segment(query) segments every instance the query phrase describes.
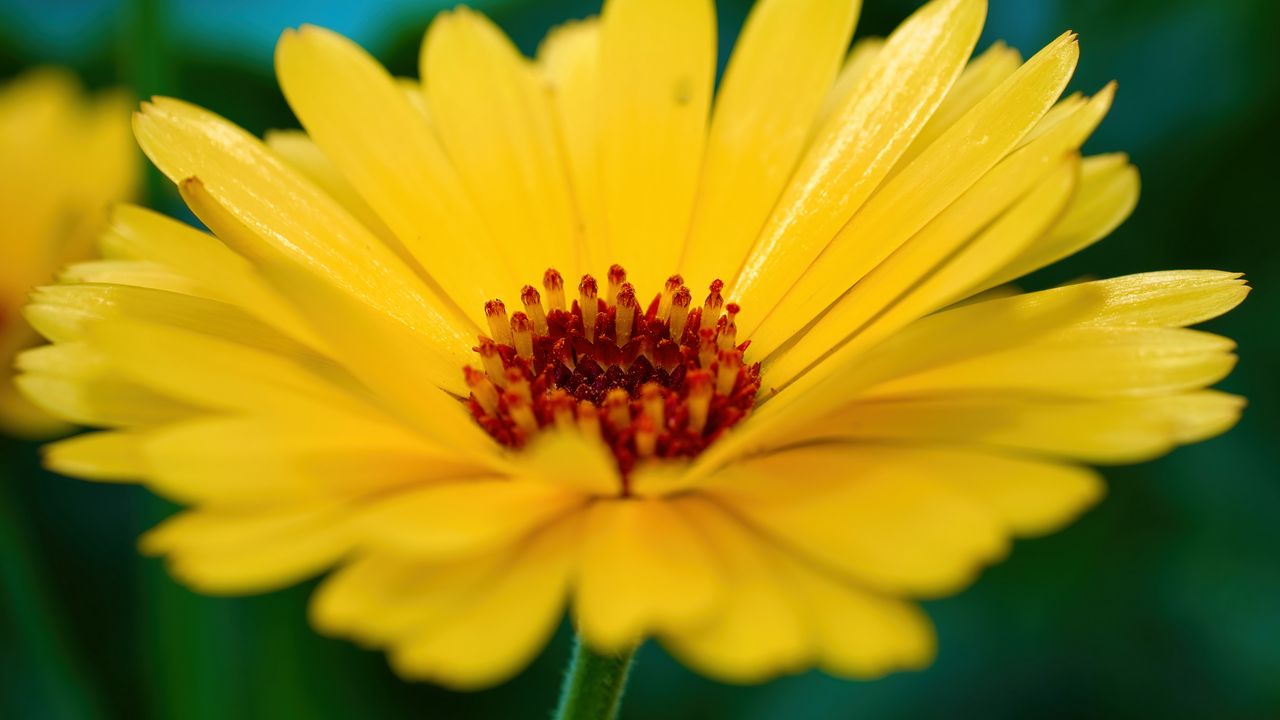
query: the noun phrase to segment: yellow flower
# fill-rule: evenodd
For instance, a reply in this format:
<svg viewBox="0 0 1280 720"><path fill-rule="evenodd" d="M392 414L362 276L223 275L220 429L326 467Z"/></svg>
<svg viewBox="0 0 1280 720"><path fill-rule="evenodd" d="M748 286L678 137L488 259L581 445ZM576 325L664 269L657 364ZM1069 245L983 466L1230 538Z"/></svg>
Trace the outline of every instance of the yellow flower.
<svg viewBox="0 0 1280 720"><path fill-rule="evenodd" d="M4 222L0 251L0 433L43 438L68 428L64 423L37 409L14 390L11 371L16 353L38 342L38 336L23 320L19 311L31 287L51 281L55 272L69 263L90 257L94 240L103 231L108 204L132 197L138 171L137 152L129 131L129 108L132 101L118 92L88 100L73 76L57 68L34 69L0 87L0 215ZM79 267L69 268L68 276L76 277Z"/></svg>
<svg viewBox="0 0 1280 720"><path fill-rule="evenodd" d="M970 60L986 11L981 0L934 0L884 40L862 41L845 60L857 4L849 0L761 0L747 23L712 107L715 42L710 1L609 0L601 17L557 29L528 62L490 22L464 8L438 17L422 45L422 84L395 79L352 42L314 27L284 34L275 57L283 91L307 131L270 134L264 144L214 114L170 98L149 102L135 118L136 138L214 236L138 208L120 207L101 246L109 260L35 295L27 318L55 344L22 355L23 387L50 410L107 430L51 446L50 467L93 480L139 482L190 507L143 538L144 551L166 555L177 578L211 594L267 591L332 568L311 607L318 628L385 649L402 674L464 688L493 684L520 670L542 646L568 606L584 641L601 652L619 652L652 635L695 670L732 682L815 668L861 678L926 664L935 650L931 624L913 601L956 591L1008 551L1010 538L1048 532L1068 522L1104 493L1098 474L1082 465L1138 462L1227 430L1240 414L1241 399L1206 389L1234 365L1231 341L1185 328L1235 307L1248 292L1239 275L1212 271L1157 272L1021 294L1004 284L1102 238L1131 212L1138 176L1122 154L1081 157L1078 149L1106 113L1114 90L1060 97L1077 62L1077 39L1068 32L1026 61L1001 44Z"/></svg>

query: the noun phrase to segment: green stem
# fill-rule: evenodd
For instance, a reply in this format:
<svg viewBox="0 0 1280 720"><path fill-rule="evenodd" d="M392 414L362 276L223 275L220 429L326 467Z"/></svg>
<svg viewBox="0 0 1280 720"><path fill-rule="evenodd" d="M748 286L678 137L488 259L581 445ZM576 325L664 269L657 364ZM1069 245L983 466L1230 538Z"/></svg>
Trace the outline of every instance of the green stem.
<svg viewBox="0 0 1280 720"><path fill-rule="evenodd" d="M589 648L580 637L576 637L573 655L564 680L558 707L554 716L555 720L613 720L617 716L635 651L631 649L619 655L602 655Z"/></svg>
<svg viewBox="0 0 1280 720"><path fill-rule="evenodd" d="M97 718L102 716L93 688L83 674L76 655L56 614L56 606L39 565L35 540L26 522L25 507L20 507L18 497L8 489L11 484L37 480L17 471L16 463L6 463L0 470L0 595L7 603L7 618L3 618L15 635L18 654L26 667L16 668L9 674L17 678L18 683L4 688L13 691L12 703L0 703L0 708L25 716L47 713L49 717L68 718ZM18 453L23 446L0 444L0 456ZM25 675L28 686L20 685Z"/></svg>

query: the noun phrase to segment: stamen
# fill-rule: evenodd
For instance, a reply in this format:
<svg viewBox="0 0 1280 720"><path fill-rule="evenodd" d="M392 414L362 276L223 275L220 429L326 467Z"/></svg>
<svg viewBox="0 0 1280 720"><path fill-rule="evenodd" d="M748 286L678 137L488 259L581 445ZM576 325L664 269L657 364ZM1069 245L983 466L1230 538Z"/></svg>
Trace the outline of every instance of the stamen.
<svg viewBox="0 0 1280 720"><path fill-rule="evenodd" d="M521 300L527 314L532 321L534 331L540 335L546 335L548 331L547 318L542 306L540 295L532 285L527 285L522 289Z"/></svg>
<svg viewBox="0 0 1280 720"><path fill-rule="evenodd" d="M726 316L726 321L718 336L718 347L722 350L727 350L733 348L736 344L736 329L735 319L741 308L735 303L729 303L725 306Z"/></svg>
<svg viewBox="0 0 1280 720"><path fill-rule="evenodd" d="M741 359L739 354L731 350L722 350L718 352L716 376L716 392L721 395L730 395L736 383L741 365Z"/></svg>
<svg viewBox="0 0 1280 720"><path fill-rule="evenodd" d="M512 343L511 329L507 317L505 305L499 300L492 300L487 302L484 308L491 335L494 341L501 344L508 345Z"/></svg>
<svg viewBox="0 0 1280 720"><path fill-rule="evenodd" d="M543 287L547 294L547 300L549 309L553 311L566 311L566 305L563 278L555 269L549 269L544 273L543 282Z"/></svg>
<svg viewBox="0 0 1280 720"><path fill-rule="evenodd" d="M678 344L682 339L689 314L689 307L692 297L689 287L681 286L672 297L672 308L670 313L669 330L669 338Z"/></svg>
<svg viewBox="0 0 1280 720"><path fill-rule="evenodd" d="M656 427L664 427L664 410L665 400L661 385L654 382L649 382L640 387L640 396L643 411Z"/></svg>
<svg viewBox="0 0 1280 720"><path fill-rule="evenodd" d="M506 393L504 397L508 413L525 440L537 434L539 427L532 408L531 404L522 397L513 393Z"/></svg>
<svg viewBox="0 0 1280 720"><path fill-rule="evenodd" d="M464 367L464 376L467 384L472 394L487 415L496 416L499 411L499 395L497 389L485 373L470 367Z"/></svg>
<svg viewBox="0 0 1280 720"><path fill-rule="evenodd" d="M626 271L619 265L615 264L610 267L607 274L608 285L607 302L610 305L615 305L620 291L623 285L626 281Z"/></svg>
<svg viewBox="0 0 1280 720"><path fill-rule="evenodd" d="M554 424L561 430L568 430L573 428L575 424L575 404L572 397L562 389L557 389L550 392L547 397L547 405L549 406Z"/></svg>
<svg viewBox="0 0 1280 720"><path fill-rule="evenodd" d="M716 333L714 329L709 327L705 327L699 330L698 356L699 366L703 369L710 369L717 356L716 337Z"/></svg>
<svg viewBox="0 0 1280 720"><path fill-rule="evenodd" d="M481 358L485 372L492 381L500 388L506 388L506 377L504 364L497 344L488 338L480 336L477 351Z"/></svg>
<svg viewBox="0 0 1280 720"><path fill-rule="evenodd" d="M582 318L585 339L589 342L594 342L596 338L596 318L598 313L597 284L596 280L590 275L584 275L579 285L580 300L579 305Z"/></svg>
<svg viewBox="0 0 1280 720"><path fill-rule="evenodd" d="M717 323L719 319L721 311L724 305L724 300L721 294L724 284L721 280L717 279L711 283L708 296L704 303L702 315L703 325L710 327L714 327Z"/></svg>
<svg viewBox="0 0 1280 720"><path fill-rule="evenodd" d="M634 289L632 285L625 282L617 296L615 323L615 340L617 347L622 348L630 341L637 312L639 308Z"/></svg>
<svg viewBox="0 0 1280 720"><path fill-rule="evenodd" d="M616 388L609 391L605 398L604 406L606 417L616 432L630 425L631 419L628 394L623 390Z"/></svg>
<svg viewBox="0 0 1280 720"><path fill-rule="evenodd" d="M636 420L634 441L637 455L642 458L651 458L656 454L658 434L654 423L648 415L642 415Z"/></svg>
<svg viewBox="0 0 1280 720"><path fill-rule="evenodd" d="M510 323L514 338L514 345L518 354L522 359L529 360L533 359L533 330L531 321L525 313L517 312L512 315Z"/></svg>
<svg viewBox="0 0 1280 720"><path fill-rule="evenodd" d="M713 393L711 372L705 370L693 370L686 376L686 384L688 391L686 402L689 414L688 419L688 429L696 433L702 433L706 426Z"/></svg>
<svg viewBox="0 0 1280 720"><path fill-rule="evenodd" d="M591 403L585 400L578 402L577 411L577 417L579 430L585 435L596 438L602 438L600 423L600 417L596 407Z"/></svg>
<svg viewBox="0 0 1280 720"><path fill-rule="evenodd" d="M531 385L518 368L514 367L508 367L505 372L507 383L507 393L516 396L526 403L532 404L532 398Z"/></svg>
<svg viewBox="0 0 1280 720"><path fill-rule="evenodd" d="M543 427L593 436L610 447L624 479L620 494L629 493L629 475L636 463L659 458L691 458L699 453L750 412L759 388L759 364L745 365L742 355L748 343L737 344L736 319L742 308L722 297L723 282L715 281L702 307L692 307L692 294L679 275L672 275L647 304L643 302L621 266L610 267L606 295L601 298L595 278L583 275L576 302L568 303L561 274L551 268L542 276L543 293L530 285L521 289L522 310L509 315L502 301L492 300L484 306L491 337L480 336L476 348L482 369L464 368L472 418L502 445L521 448Z"/></svg>
<svg viewBox="0 0 1280 720"><path fill-rule="evenodd" d="M668 278L660 295L657 316L660 321L668 321L672 306L672 300L674 295L683 285L683 280L679 273Z"/></svg>

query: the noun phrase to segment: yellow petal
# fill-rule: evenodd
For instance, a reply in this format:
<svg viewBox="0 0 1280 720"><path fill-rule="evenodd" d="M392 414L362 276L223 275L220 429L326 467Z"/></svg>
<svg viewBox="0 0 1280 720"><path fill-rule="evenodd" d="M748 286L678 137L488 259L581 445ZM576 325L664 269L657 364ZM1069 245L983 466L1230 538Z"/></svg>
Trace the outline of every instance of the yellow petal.
<svg viewBox="0 0 1280 720"><path fill-rule="evenodd" d="M1212 385L1227 375L1235 364L1234 343L1225 338L1185 329L1092 326L1066 329L1022 346L995 352L882 383L865 393L875 397L1002 393L1084 397L1150 396L1197 389Z"/></svg>
<svg viewBox="0 0 1280 720"><path fill-rule="evenodd" d="M145 535L139 543L144 553L167 556L168 569L177 579L200 592L210 594L243 594L265 592L287 586L313 575L337 561L352 546L349 525L331 506L299 506L251 512L188 511L172 517Z"/></svg>
<svg viewBox="0 0 1280 720"><path fill-rule="evenodd" d="M577 256L583 270L598 273L613 262L604 247L604 231L598 146L599 62L599 20L589 19L564 24L552 30L539 47L537 60L551 98L557 134L563 147L568 167L572 194L580 228L575 235L579 240Z"/></svg>
<svg viewBox="0 0 1280 720"><path fill-rule="evenodd" d="M608 496L620 494L623 486L613 455L603 443L574 430L568 431L550 431L541 433L517 458L520 476L525 479L578 490L585 493Z"/></svg>
<svg viewBox="0 0 1280 720"><path fill-rule="evenodd" d="M825 127L833 112L841 110L848 101L850 96L863 76L872 68L873 62L884 46L884 38L870 37L858 40L849 52L834 82L828 92L813 124L814 129Z"/></svg>
<svg viewBox="0 0 1280 720"><path fill-rule="evenodd" d="M89 334L89 344L102 353L114 370L131 380L162 394L193 406L232 411L303 415L318 410L343 410L359 415L376 414L373 409L330 380L338 380L324 365L309 365L300 358L289 358L224 339L220 339L188 330L129 320L120 319L94 323ZM154 348L165 348L162 354Z"/></svg>
<svg viewBox="0 0 1280 720"><path fill-rule="evenodd" d="M767 540L755 534L714 504L703 499L683 503L683 510L705 535L724 564L727 584L732 588L715 614L705 622L662 637L663 645L686 665L718 680L739 683L758 682L780 674L799 671L812 661L813 653L807 617L802 614L787 585L787 579L774 564Z"/></svg>
<svg viewBox="0 0 1280 720"><path fill-rule="evenodd" d="M420 68L438 135L461 180L495 236L497 257L488 258L488 263L505 261L520 284L539 281L544 271L553 266L570 279L580 273L567 173L558 145L551 105L533 68L492 21L463 7L436 15L422 45ZM510 285L490 292L514 293L521 285Z"/></svg>
<svg viewBox="0 0 1280 720"><path fill-rule="evenodd" d="M31 304L25 313L33 325L46 337L59 342L83 340L93 324L115 319L144 322L184 329L287 356L307 357L311 362L319 362L319 358L314 352L259 321L237 307L218 301L153 288L108 284L42 286L33 291Z"/></svg>
<svg viewBox="0 0 1280 720"><path fill-rule="evenodd" d="M756 4L742 29L716 97L702 178L688 244L679 269L692 286L701 287L735 268L750 249L798 161L812 131L815 116L832 83L849 40L860 3L856 0L763 0Z"/></svg>
<svg viewBox="0 0 1280 720"><path fill-rule="evenodd" d="M331 498L356 501L359 496L410 485L431 483L476 473L484 468L458 454L433 445L392 425L332 413L288 420L230 417L207 417L156 429L141 444L141 452L149 469L147 485L160 494L184 503L200 503L222 507L253 505Z"/></svg>
<svg viewBox="0 0 1280 720"><path fill-rule="evenodd" d="M273 130L264 135L264 143L282 159L300 173L304 175L341 204L367 227L385 241L393 245L399 242L376 213L305 132L297 130Z"/></svg>
<svg viewBox="0 0 1280 720"><path fill-rule="evenodd" d="M801 329L817 314L839 299L844 293L991 170L1033 126L1058 97L1074 69L1079 50L1073 35L1065 35L1045 48L958 121L913 162L891 178L844 227L777 305L765 305L770 309L753 330L742 329L761 353L768 353Z"/></svg>
<svg viewBox="0 0 1280 720"><path fill-rule="evenodd" d="M412 633L396 646L391 658L394 669L405 677L434 681L455 689L478 689L506 680L525 666L543 647L560 620L581 534L579 519L573 518L541 531L508 553L509 557L497 573L442 622Z"/></svg>
<svg viewBox="0 0 1280 720"><path fill-rule="evenodd" d="M96 427L132 427L167 422L188 417L196 411L192 406L159 393L127 378L110 364L102 352L81 343L64 343L39 347L25 352L18 357L17 365L22 374L15 378L15 383L21 392L39 407L56 416L81 425Z"/></svg>
<svg viewBox="0 0 1280 720"><path fill-rule="evenodd" d="M715 27L712 0L611 0L605 5L601 19L598 136L602 209L607 225L604 245L612 262L621 263L638 289L652 293L676 268L687 234L704 151L715 64Z"/></svg>
<svg viewBox="0 0 1280 720"><path fill-rule="evenodd" d="M75 263L66 267L57 276L59 283L98 283L126 285L163 290L190 295L205 296L209 294L201 283L156 263L141 261L107 259Z"/></svg>
<svg viewBox="0 0 1280 720"><path fill-rule="evenodd" d="M55 417L39 407L19 391L10 377L0 381L0 432L17 438L37 440L41 440L66 435L75 430L72 425L59 418Z"/></svg>
<svg viewBox="0 0 1280 720"><path fill-rule="evenodd" d="M876 382L1004 348L1017 346L1054 330L1089 319L1103 308L1105 291L1088 283L1048 292L1022 294L959 307L918 320L879 344L848 343L823 362L822 371L814 370L799 377L791 387L776 395L764 395L751 417L709 447L691 466L685 484L697 484L711 471L736 458L785 445L793 433L808 431L818 420L848 404L858 393Z"/></svg>
<svg viewBox="0 0 1280 720"><path fill-rule="evenodd" d="M1241 274L1209 270L1172 270L1131 275L1048 290L1037 294L1044 298L1088 291L1100 292L1105 304L1090 320L1090 324L1111 326L1126 325L1169 327L1184 327L1206 321L1227 312L1242 302L1250 291Z"/></svg>
<svg viewBox="0 0 1280 720"><path fill-rule="evenodd" d="M1081 186L1066 213L1056 226L1041 239L982 285L986 287L1008 282L1080 251L1109 234L1127 218L1137 204L1140 183L1137 170L1129 164L1125 154L1110 154L1086 158L1083 163Z"/></svg>
<svg viewBox="0 0 1280 720"><path fill-rule="evenodd" d="M472 328L437 308L448 307L389 249L335 201L288 167L256 139L218 116L180 101L158 97L134 117L135 131L141 147L172 181L198 187L240 225L254 231L222 239L247 241L233 248L251 260L280 256L305 267L376 308L411 326L455 342L470 335Z"/></svg>
<svg viewBox="0 0 1280 720"><path fill-rule="evenodd" d="M923 668L934 658L936 643L933 627L925 614L912 603L870 592L859 586L822 572L782 552L774 552L775 561L792 596L810 625L818 665L824 672L841 677L871 679L898 670Z"/></svg>
<svg viewBox="0 0 1280 720"><path fill-rule="evenodd" d="M987 251L994 259L964 252L976 245L979 251L999 241L1029 242L1049 225L1067 203L1077 183L1080 162L1073 156L1057 162L1055 169L1019 198L1020 185L999 167L984 178L853 287L812 328L786 344L768 360L763 381L769 387L782 388L836 346L861 333L883 337L915 318L937 308L970 285L973 277L960 274L969 271L975 262L989 270L1018 250L998 246ZM1015 162L1008 165L1014 172L1030 168ZM1053 155L1044 155L1045 166Z"/></svg>
<svg viewBox="0 0 1280 720"><path fill-rule="evenodd" d="M451 395L466 396L468 392L460 370L471 358L457 353L467 350L469 343L449 349L434 342L431 337L395 321L310 275L286 264L264 263L262 273L295 301L295 307L316 334L323 338L337 359L379 397L380 401L401 418L434 436L466 448L486 450L492 447L492 442L469 417L464 406Z"/></svg>
<svg viewBox="0 0 1280 720"><path fill-rule="evenodd" d="M1022 62L1019 52L997 40L991 47L971 60L923 129L899 160L895 170L902 170L984 98L994 91L1018 69Z"/></svg>
<svg viewBox="0 0 1280 720"><path fill-rule="evenodd" d="M967 397L885 400L858 403L811 430L814 436L846 439L968 443L1033 452L1102 464L1141 462L1165 454L1177 446L1197 442L1222 433L1235 424L1243 407L1243 399L1210 390L1147 398L1094 401L1027 397Z"/></svg>
<svg viewBox="0 0 1280 720"><path fill-rule="evenodd" d="M165 267L199 284L199 295L236 305L293 337L314 345L313 336L286 302L257 275L252 265L213 237L187 225L144 208L130 205L114 207L107 232L101 240L101 250L108 257L149 261Z"/></svg>
<svg viewBox="0 0 1280 720"><path fill-rule="evenodd" d="M586 495L539 483L530 483L482 477L457 483L408 491L383 499L360 514L360 525L373 545L408 552L425 559L445 559L488 551L515 540L585 504Z"/></svg>
<svg viewBox="0 0 1280 720"><path fill-rule="evenodd" d="M575 611L578 627L586 643L600 652L617 652L631 647L649 632L677 632L709 618L725 589L721 569L706 541L698 533L693 524L676 506L676 501L631 499L597 502L591 506L582 543L582 563L576 592Z"/></svg>
<svg viewBox="0 0 1280 720"><path fill-rule="evenodd" d="M933 112L962 69L982 27L986 4L981 0L935 0L919 10L891 35L868 69L811 144L735 282L730 285L730 293L749 308L771 309L872 193ZM739 327L749 337L755 324ZM819 308L808 308L808 318Z"/></svg>
<svg viewBox="0 0 1280 720"><path fill-rule="evenodd" d="M728 466L703 490L770 534L775 540L882 592L936 595L956 590L971 581L980 567L1001 558L1007 550L1007 537L991 513L964 496L947 488L940 480L905 463L896 449L870 446L826 445L781 452ZM778 482L781 477L797 478L791 482Z"/></svg>
<svg viewBox="0 0 1280 720"><path fill-rule="evenodd" d="M1087 468L958 448L913 447L902 452L910 454L910 462L945 482L949 488L962 493L989 509L1017 536L1035 536L1057 530L1097 503L1105 493L1105 484L1097 472Z"/></svg>
<svg viewBox="0 0 1280 720"><path fill-rule="evenodd" d="M276 50L276 71L286 97L308 134L464 314L476 321L481 320L483 302L516 286L506 271L489 233L438 140L391 75L356 44L327 30L307 26L296 32L287 30L281 37Z"/></svg>
<svg viewBox="0 0 1280 720"><path fill-rule="evenodd" d="M378 646L390 645L415 630L445 622L487 584L494 581L496 572L507 562L518 544L503 546L490 553L444 562L423 561L410 555L394 554L379 550L360 555L328 576L313 596L310 608L311 622L321 632L352 637L363 643Z"/></svg>
<svg viewBox="0 0 1280 720"><path fill-rule="evenodd" d="M138 482L147 474L147 466L141 450L143 436L127 432L98 432L78 436L46 446L43 450L45 467L58 473L84 479L108 482Z"/></svg>

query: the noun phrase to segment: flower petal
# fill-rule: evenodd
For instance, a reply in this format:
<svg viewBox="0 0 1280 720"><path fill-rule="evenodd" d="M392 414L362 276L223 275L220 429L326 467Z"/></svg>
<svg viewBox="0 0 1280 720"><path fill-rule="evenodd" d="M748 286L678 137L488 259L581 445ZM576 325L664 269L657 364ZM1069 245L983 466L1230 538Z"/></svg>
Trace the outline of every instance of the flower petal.
<svg viewBox="0 0 1280 720"><path fill-rule="evenodd" d="M682 509L706 536L724 565L727 585L732 588L715 614L703 623L662 636L662 644L684 664L721 681L744 683L758 682L780 674L802 670L814 654L808 623L790 589L785 574L776 567L767 540L760 538L715 504L700 499L683 503Z"/></svg>
<svg viewBox="0 0 1280 720"><path fill-rule="evenodd" d="M147 467L142 451L143 436L129 432L95 432L81 435L46 446L42 449L45 467L59 473L85 479L106 482L137 482L146 475Z"/></svg>
<svg viewBox="0 0 1280 720"><path fill-rule="evenodd" d="M359 524L373 546L411 553L422 559L446 559L488 551L515 540L585 504L587 495L539 483L515 482L509 480L479 477L472 480L400 493L384 499L360 513Z"/></svg>
<svg viewBox="0 0 1280 720"><path fill-rule="evenodd" d="M248 512L197 510L184 512L168 519L141 539L140 548L147 554L167 556L168 569L177 579L200 592L210 594L244 594L265 592L290 585L322 570L337 561L352 545L350 525L332 505L298 506Z"/></svg>
<svg viewBox="0 0 1280 720"><path fill-rule="evenodd" d="M979 567L1001 558L1007 550L1007 538L993 514L963 495L947 488L943 481L905 463L893 449L848 445L823 445L784 451L727 466L702 490L779 541L880 591L932 596L947 593L971 582ZM781 477L796 478L790 482L778 482Z"/></svg>
<svg viewBox="0 0 1280 720"><path fill-rule="evenodd" d="M496 573L441 622L412 633L396 645L390 660L397 671L405 677L430 680L455 689L477 689L498 683L517 673L542 649L561 617L581 535L580 522L576 516L543 530L509 552L509 558Z"/></svg>
<svg viewBox="0 0 1280 720"><path fill-rule="evenodd" d="M442 343L456 343L472 331L463 320L437 308L448 307L399 258L339 204L285 164L256 139L220 117L189 104L167 98L156 98L135 115L134 124L140 147L173 182L196 186L240 225L253 231L222 239L244 241L233 249L253 261L272 256L291 260L400 321L433 334Z"/></svg>
<svg viewBox="0 0 1280 720"><path fill-rule="evenodd" d="M13 379L15 384L25 397L49 413L78 424L93 427L138 427L186 418L197 412L196 408L187 403L174 399L129 379L115 368L101 351L82 343L61 343L34 348L18 355L17 368L22 374Z"/></svg>
<svg viewBox="0 0 1280 720"><path fill-rule="evenodd" d="M685 243L703 157L715 67L715 28L713 3L709 0L608 0L601 19L598 136L603 216L607 224L605 242L608 258L624 266L636 288L656 288L675 269Z"/></svg>
<svg viewBox="0 0 1280 720"><path fill-rule="evenodd" d="M537 60L551 98L557 134L564 148L575 207L581 227L577 234L579 245L576 255L583 270L597 272L613 263L603 246L605 225L603 215L600 178L598 130L600 24L596 18L564 24L552 30L539 47Z"/></svg>
<svg viewBox="0 0 1280 720"><path fill-rule="evenodd" d="M883 400L855 404L811 429L810 434L825 438L870 441L955 442L1026 451L1102 464L1142 462L1163 455L1178 446L1204 440L1226 431L1237 422L1244 404L1242 398L1210 390L1147 398L1092 401L1050 398L981 396Z"/></svg>
<svg viewBox="0 0 1280 720"><path fill-rule="evenodd" d="M1063 218L1044 238L1030 247L983 284L984 288L1008 282L1080 251L1109 234L1130 215L1137 203L1140 183L1137 170L1129 163L1126 155L1118 153L1085 158L1082 168L1081 186Z"/></svg>
<svg viewBox="0 0 1280 720"><path fill-rule="evenodd" d="M865 392L865 396L888 397L1002 393L1068 397L1132 397L1165 394L1208 387L1225 377L1235 365L1234 343L1226 338L1185 329L1087 326L1062 330L1028 344L940 366L883 383Z"/></svg>
<svg viewBox="0 0 1280 720"><path fill-rule="evenodd" d="M496 255L487 262L506 262L519 283L535 282L547 268L555 267L570 279L580 273L568 176L558 145L551 106L534 70L505 35L484 16L461 7L437 14L422 44L420 69L438 135L462 182L496 238ZM510 285L490 292L515 292L521 285Z"/></svg>
<svg viewBox="0 0 1280 720"><path fill-rule="evenodd" d="M702 287L725 272L731 272L745 258L794 169L811 134L815 116L832 83L849 40L860 4L859 0L763 0L754 6L741 32L716 97L703 172L689 240L679 269L692 286Z"/></svg>
<svg viewBox="0 0 1280 720"><path fill-rule="evenodd" d="M276 48L276 69L283 92L309 135L462 312L482 326L482 303L514 285L489 233L440 143L394 78L359 46L333 32L307 25L298 31L285 31Z"/></svg>
<svg viewBox="0 0 1280 720"><path fill-rule="evenodd" d="M730 283L729 292L748 307L773 308L882 181L938 105L960 73L982 27L986 4L981 0L934 0L915 13L890 36L840 109L835 110L806 153L735 282ZM755 326L742 325L740 331L750 337ZM804 316L812 317L814 308L808 308Z"/></svg>
<svg viewBox="0 0 1280 720"><path fill-rule="evenodd" d="M670 500L628 499L596 502L589 511L582 546L582 563L576 591L575 613L580 633L591 647L604 653L630 648L649 632L675 632L709 618L724 590L722 572L708 544Z"/></svg>
<svg viewBox="0 0 1280 720"><path fill-rule="evenodd" d="M841 677L868 679L878 677L896 670L920 669L932 662L937 644L933 627L925 613L910 602L877 594L829 575L780 552L775 554L778 567L784 572L783 579L809 623L816 646L817 664L825 672Z"/></svg>
<svg viewBox="0 0 1280 720"><path fill-rule="evenodd" d="M800 330L815 316L837 301L862 278L981 179L1005 157L1057 99L1075 67L1079 49L1074 36L1068 33L1049 45L951 127L910 165L894 175L848 222L776 305L764 305L770 309L753 329L742 328L761 353L768 353Z"/></svg>
<svg viewBox="0 0 1280 720"><path fill-rule="evenodd" d="M389 244L393 246L399 242L377 214L309 136L301 130L275 130L266 132L263 139L265 144L285 162L337 201L368 228Z"/></svg>
<svg viewBox="0 0 1280 720"><path fill-rule="evenodd" d="M187 225L144 208L121 204L113 209L107 233L100 242L103 253L108 257L143 260L158 264L198 283L201 296L233 304L271 324L287 334L314 346L317 342L289 305L256 272L251 263L228 248L212 236Z"/></svg>
<svg viewBox="0 0 1280 720"><path fill-rule="evenodd" d="M210 417L193 420L152 431L140 446L147 469L147 485L158 493L181 502L227 507L340 498L359 503L359 497L411 485L428 484L462 476L472 476L484 470L482 465L457 453L432 444L394 425L332 413L287 420L233 417Z"/></svg>

